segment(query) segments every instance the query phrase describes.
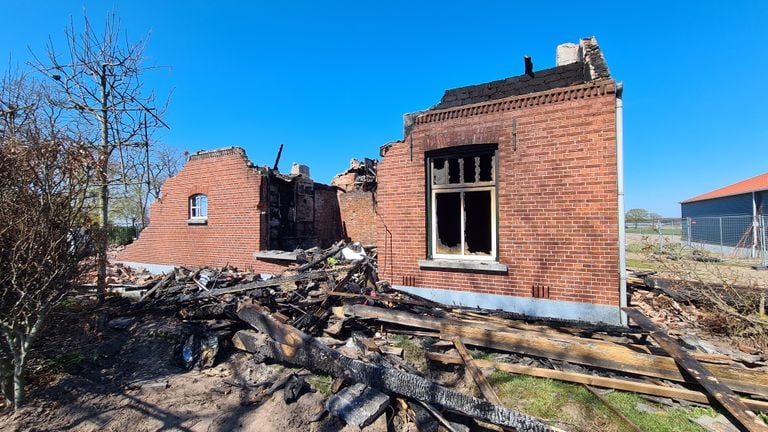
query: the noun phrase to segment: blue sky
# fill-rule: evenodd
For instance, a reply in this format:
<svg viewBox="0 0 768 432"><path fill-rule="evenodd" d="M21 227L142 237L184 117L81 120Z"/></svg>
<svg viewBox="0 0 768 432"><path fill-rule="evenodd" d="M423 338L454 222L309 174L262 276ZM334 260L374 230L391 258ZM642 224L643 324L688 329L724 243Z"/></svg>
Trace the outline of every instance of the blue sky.
<svg viewBox="0 0 768 432"><path fill-rule="evenodd" d="M146 84L163 94L173 89L167 120L172 128L159 136L167 144L189 151L242 145L256 164L271 165L281 142L285 145L280 169L288 170L293 161L309 164L316 180L327 182L354 157L377 157L379 145L402 138L402 114L424 109L439 101L443 90L522 74L524 54L532 56L536 70L554 66L555 45L595 34L615 79L624 82L626 208L641 207L669 216L679 216L678 201L768 171L768 86L768 2L635 2L627 6L617 2L480 2L352 1L348 2L80 1L5 2L0 33L0 58L22 63L29 58L29 49L42 56L48 36L61 48L63 31L71 16L80 24L84 8L97 27L109 11L115 11L132 40L151 34L148 50L149 64L170 66L147 75ZM0 72L10 63L3 59Z"/></svg>

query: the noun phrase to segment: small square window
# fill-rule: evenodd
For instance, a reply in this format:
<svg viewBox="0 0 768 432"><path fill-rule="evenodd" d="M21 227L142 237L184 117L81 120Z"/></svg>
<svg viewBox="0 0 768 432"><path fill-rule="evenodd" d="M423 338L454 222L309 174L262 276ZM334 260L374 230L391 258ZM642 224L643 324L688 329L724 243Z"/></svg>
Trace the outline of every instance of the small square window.
<svg viewBox="0 0 768 432"><path fill-rule="evenodd" d="M198 222L207 220L208 212L208 205L207 196L203 194L197 194L189 197L189 218L191 222Z"/></svg>

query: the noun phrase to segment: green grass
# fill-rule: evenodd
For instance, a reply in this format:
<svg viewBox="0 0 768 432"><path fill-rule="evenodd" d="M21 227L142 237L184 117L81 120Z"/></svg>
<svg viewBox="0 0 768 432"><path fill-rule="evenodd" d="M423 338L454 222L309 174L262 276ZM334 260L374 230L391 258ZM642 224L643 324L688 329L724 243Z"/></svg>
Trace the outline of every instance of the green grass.
<svg viewBox="0 0 768 432"><path fill-rule="evenodd" d="M658 235L659 231L655 230L656 229L646 227L642 228L626 228L625 232L629 234ZM662 228L660 231L661 235L682 235L682 228Z"/></svg>
<svg viewBox="0 0 768 432"><path fill-rule="evenodd" d="M425 358L424 349L420 344L416 342L407 335L398 334L393 336L393 345L394 345L403 349L403 358L408 362L423 372L427 372L428 366Z"/></svg>
<svg viewBox="0 0 768 432"><path fill-rule="evenodd" d="M631 244L627 244L625 249L627 252L636 253L649 253L657 251L658 247L654 245L650 244L636 243Z"/></svg>
<svg viewBox="0 0 768 432"><path fill-rule="evenodd" d="M621 432L631 430L596 397L581 385L566 383L554 380L525 376L518 376L496 370L489 378L489 382L494 387L502 401L509 407L553 422L553 425L566 424L575 431L591 431L596 430ZM655 431L663 431L700 432L705 430L688 420L703 415L715 415L714 410L707 408L679 408L659 407L660 414L650 414L639 411L635 408L638 402L650 405L655 405L635 394L615 391L604 397L642 430Z"/></svg>
<svg viewBox="0 0 768 432"><path fill-rule="evenodd" d="M639 269L656 270L656 271L660 270L659 266L654 263L649 262L644 260L638 259L626 258L626 268Z"/></svg>
<svg viewBox="0 0 768 432"><path fill-rule="evenodd" d="M85 356L81 353L75 352L73 353L69 353L58 356L52 359L52 363L55 368L69 373L75 373L81 369L81 365L85 360Z"/></svg>
<svg viewBox="0 0 768 432"><path fill-rule="evenodd" d="M80 305L75 298L71 296L68 296L63 298L57 306L61 311L70 312L76 311L80 309Z"/></svg>
<svg viewBox="0 0 768 432"><path fill-rule="evenodd" d="M648 413L639 411L635 408L638 402L653 406L654 404L633 393L621 392L616 391L604 396L608 401L642 430L655 431L702 431L704 429L692 422L690 419L699 417L705 415L714 417L717 413L712 408L690 407L684 407L676 408L657 406L662 411L658 414Z"/></svg>
<svg viewBox="0 0 768 432"><path fill-rule="evenodd" d="M332 395L332 385L334 381L333 377L326 375L313 375L307 378L307 380L312 387L324 396L328 397Z"/></svg>

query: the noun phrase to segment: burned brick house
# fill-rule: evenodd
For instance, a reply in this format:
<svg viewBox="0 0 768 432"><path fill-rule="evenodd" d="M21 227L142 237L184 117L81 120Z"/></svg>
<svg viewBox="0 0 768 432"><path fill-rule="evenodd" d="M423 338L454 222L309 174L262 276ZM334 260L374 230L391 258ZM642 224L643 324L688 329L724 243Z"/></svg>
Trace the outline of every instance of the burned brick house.
<svg viewBox="0 0 768 432"><path fill-rule="evenodd" d="M282 270L291 260L270 258L267 254L261 260L253 255L259 251L276 250L291 251L297 248L326 247L343 237L336 188L312 181L307 166L294 164L291 174L282 174L272 168L255 166L248 160L242 148L233 147L194 153L180 172L164 184L161 198L150 206L150 224L135 242L129 245L116 258L121 261L144 265L151 264L163 266L226 265L263 272L276 272Z"/></svg>
<svg viewBox="0 0 768 432"><path fill-rule="evenodd" d="M621 86L612 78L595 38L584 38L577 44L564 44L557 47L557 67L493 82L448 90L436 106L404 117L404 139L381 147L377 196L379 273L396 288L447 304L505 310L529 315L619 324L627 322L620 310L625 301L623 241L622 163Z"/></svg>

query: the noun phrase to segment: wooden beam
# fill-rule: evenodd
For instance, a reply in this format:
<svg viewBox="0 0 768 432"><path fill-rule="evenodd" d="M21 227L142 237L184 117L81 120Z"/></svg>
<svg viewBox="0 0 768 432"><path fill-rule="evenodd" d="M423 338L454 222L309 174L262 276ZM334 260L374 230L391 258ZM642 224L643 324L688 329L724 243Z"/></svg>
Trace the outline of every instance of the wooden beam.
<svg viewBox="0 0 768 432"><path fill-rule="evenodd" d="M691 381L680 370L673 358L637 352L627 347L608 342L586 339L579 342L538 336L530 332L504 331L485 329L451 323L442 323L441 336L445 341L459 335L465 344L490 348L533 356L571 362L577 364L681 382ZM745 369L740 369L714 364L708 366L709 370L722 381L735 390L745 393L768 396L768 374Z"/></svg>
<svg viewBox="0 0 768 432"><path fill-rule="evenodd" d="M330 296L350 298L364 298L369 300L387 303L406 304L431 307L432 304L422 301L405 297L396 297L386 294L379 294L375 297L369 295L344 292L325 292L324 294Z"/></svg>
<svg viewBox="0 0 768 432"><path fill-rule="evenodd" d="M467 349L458 336L451 339L464 363L466 369L480 389L484 397L489 401L497 405L503 405L497 394L493 389L480 369L477 367L471 354Z"/></svg>
<svg viewBox="0 0 768 432"><path fill-rule="evenodd" d="M634 352L644 351L648 348L643 345L620 344L615 342L579 336L572 332L585 332L585 329L564 329L563 327L551 328L541 325L532 325L491 316L484 317L471 312L452 313L455 319L447 319L421 315L405 311L391 310L383 308L363 305L351 305L344 308L344 313L348 316L370 319L412 327L439 330L442 324L451 324L496 332L504 332L536 337L544 337L550 340L569 342L581 345L587 343L596 349L604 348L608 350L618 347ZM733 362L728 356L702 353L693 353L694 357L701 361L721 364ZM763 383L768 392L768 378ZM467 317L463 319L458 315L463 315Z"/></svg>
<svg viewBox="0 0 768 432"><path fill-rule="evenodd" d="M634 308L624 307L623 310L631 320L650 332L651 337L685 370L688 375L695 380L737 421L750 432L768 432L768 425L744 404L741 400L729 387L725 385L700 363L683 350L677 342L638 310Z"/></svg>
<svg viewBox="0 0 768 432"><path fill-rule="evenodd" d="M577 364L681 382L691 381L680 370L673 358L639 352L638 348L595 339L582 338L565 334L558 335L548 334L546 336L536 332L506 328L494 323L467 322L420 315L404 311L391 310L363 305L349 305L344 307L345 315L354 317L372 319L407 326L441 331L442 338L449 340L458 335L465 344L490 348L534 356L572 362ZM707 366L712 373L732 389L744 393L768 397L768 374L752 370L712 364Z"/></svg>
<svg viewBox="0 0 768 432"><path fill-rule="evenodd" d="M157 283L139 299L139 302L143 302L152 296L157 292L159 292L172 282L175 278L175 271L170 271L161 281Z"/></svg>
<svg viewBox="0 0 768 432"><path fill-rule="evenodd" d="M346 357L293 327L278 322L270 318L266 312L253 305L243 305L237 313L240 318L262 333L251 336L263 339L247 345L255 348L256 353L276 360L301 366L337 377L342 377L349 383L361 383L380 390L398 394L432 404L440 405L450 410L494 424L515 428L521 431L542 432L555 430L538 419L455 391L439 385L428 379L396 369L368 363Z"/></svg>
<svg viewBox="0 0 768 432"><path fill-rule="evenodd" d="M590 386L585 384L581 385L588 391L596 398L604 404L608 409L622 420L628 427L636 432L644 432L625 415L606 399Z"/></svg>
<svg viewBox="0 0 768 432"><path fill-rule="evenodd" d="M442 323L450 321L433 317L416 315L410 312L387 309L362 305L348 305L344 307L345 315L358 318L375 319L379 321L424 329L439 330Z"/></svg>
<svg viewBox="0 0 768 432"><path fill-rule="evenodd" d="M509 363L495 362L486 360L474 359L475 364L480 367L494 368L509 373L530 375L536 377L554 379L562 381L576 383L637 393L683 400L706 404L711 404L710 398L704 393L691 390L668 387L645 383L572 372L568 372ZM425 352L426 359L447 364L463 365L464 363L461 357L457 356L431 352ZM748 399L741 399L745 404L756 411L768 412L768 402Z"/></svg>
<svg viewBox="0 0 768 432"><path fill-rule="evenodd" d="M211 290L189 295L182 295L174 298L182 302L215 297L221 295L238 293L260 288L272 287L281 285L285 283L294 282L302 280L309 281L327 279L329 275L323 271L310 271L288 276L275 277L270 279L239 284L231 287Z"/></svg>
<svg viewBox="0 0 768 432"><path fill-rule="evenodd" d="M328 258L334 255L344 248L345 244L344 240L341 240L335 244L325 251L319 256L314 258L313 260L302 265L296 268L295 271L301 272L314 266L324 261Z"/></svg>

